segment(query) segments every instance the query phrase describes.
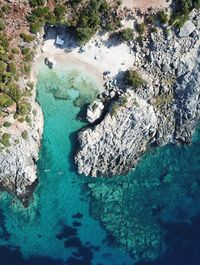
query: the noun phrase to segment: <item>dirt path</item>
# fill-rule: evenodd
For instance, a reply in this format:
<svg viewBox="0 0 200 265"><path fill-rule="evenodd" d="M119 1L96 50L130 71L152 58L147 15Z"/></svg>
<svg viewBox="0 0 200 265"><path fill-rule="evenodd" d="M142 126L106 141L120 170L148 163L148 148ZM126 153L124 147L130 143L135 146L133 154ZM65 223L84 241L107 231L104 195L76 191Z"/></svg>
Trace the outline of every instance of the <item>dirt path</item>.
<svg viewBox="0 0 200 265"><path fill-rule="evenodd" d="M125 7L129 8L127 9L132 9L137 8L143 11L147 11L147 9L152 7L153 8L158 8L160 9L168 7L170 3L170 1L167 2L167 0L122 0L122 8Z"/></svg>

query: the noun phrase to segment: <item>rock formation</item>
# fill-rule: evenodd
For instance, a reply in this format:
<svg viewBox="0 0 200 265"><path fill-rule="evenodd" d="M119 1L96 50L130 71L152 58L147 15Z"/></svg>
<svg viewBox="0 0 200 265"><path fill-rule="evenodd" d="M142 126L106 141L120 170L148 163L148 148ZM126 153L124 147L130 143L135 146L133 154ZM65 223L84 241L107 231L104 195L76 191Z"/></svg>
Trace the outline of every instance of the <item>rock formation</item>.
<svg viewBox="0 0 200 265"><path fill-rule="evenodd" d="M148 144L153 140L158 126L155 112L152 106L138 96L132 91L127 91L120 100L122 102L117 102L112 105L110 110L102 122L93 129L87 129L81 132L79 138L81 149L76 158L79 164L79 173L83 173L87 175L91 175L95 176L99 175L110 174L114 175L122 173L128 169L134 167L138 159L139 154L143 153L147 148Z"/></svg>
<svg viewBox="0 0 200 265"><path fill-rule="evenodd" d="M35 101L32 104L34 114L32 117L32 125L29 126L25 125L16 125L16 127L11 129L10 133L14 134L11 141L11 148L2 150L0 154L0 187L6 190L14 192L22 201L26 206L31 194L35 183L37 179L37 172L35 163L38 159L39 150L43 127L43 115L39 105ZM27 135L27 139L24 139L21 135L25 128L26 129Z"/></svg>
<svg viewBox="0 0 200 265"><path fill-rule="evenodd" d="M149 84L130 93L130 86L128 96L125 88L125 93L121 91L122 95L115 104L111 99L111 106L107 114L99 124L83 130L79 135L80 149L77 153L75 160L78 166L78 172L93 176L102 175L113 175L122 174L135 167L142 154L146 151L149 146L163 145L169 143L190 143L196 125L200 116L200 23L200 12L194 9L190 15L190 20L183 25L178 35L170 31L166 35L161 31L155 34L151 33L151 37L145 40L141 48L137 42L133 42L129 47L135 51L135 61L134 66L144 77ZM127 98L127 103L122 107L121 102L123 98Z"/></svg>

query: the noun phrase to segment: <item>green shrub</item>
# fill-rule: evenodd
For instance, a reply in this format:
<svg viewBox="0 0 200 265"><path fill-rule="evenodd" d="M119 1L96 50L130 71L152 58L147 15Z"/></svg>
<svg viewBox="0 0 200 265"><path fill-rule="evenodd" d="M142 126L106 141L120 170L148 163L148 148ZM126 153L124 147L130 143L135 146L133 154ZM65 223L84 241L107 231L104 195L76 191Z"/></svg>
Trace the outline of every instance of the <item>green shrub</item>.
<svg viewBox="0 0 200 265"><path fill-rule="evenodd" d="M151 28L151 32L153 33L157 33L158 31L156 27L152 27L154 28Z"/></svg>
<svg viewBox="0 0 200 265"><path fill-rule="evenodd" d="M102 1L100 7L100 11L103 12L101 11L105 11L109 10L109 5L107 1Z"/></svg>
<svg viewBox="0 0 200 265"><path fill-rule="evenodd" d="M39 7L35 9L32 11L32 13L34 16L42 18L43 17L49 12L49 8L47 7Z"/></svg>
<svg viewBox="0 0 200 265"><path fill-rule="evenodd" d="M145 31L145 23L139 23L141 24L137 24L136 27L137 32L141 35L143 35Z"/></svg>
<svg viewBox="0 0 200 265"><path fill-rule="evenodd" d="M137 71L131 70L127 70L125 74L125 81L127 84L128 85L132 86L133 88L137 88L144 85L145 83L146 85L146 81L142 79L140 75L139 75Z"/></svg>
<svg viewBox="0 0 200 265"><path fill-rule="evenodd" d="M57 22L55 15L52 11L49 11L44 17L44 18L46 22L47 23L51 25L55 25Z"/></svg>
<svg viewBox="0 0 200 265"><path fill-rule="evenodd" d="M17 103L18 103L19 99L20 101L21 95L20 91L16 84L12 83L11 83L7 86L6 91L7 95L8 94L11 99Z"/></svg>
<svg viewBox="0 0 200 265"><path fill-rule="evenodd" d="M25 102L23 102L19 104L18 105L18 114L22 115L23 116L29 113L31 109L31 107L30 103L28 103L24 101Z"/></svg>
<svg viewBox="0 0 200 265"><path fill-rule="evenodd" d="M29 34L21 33L20 32L20 36L23 40L23 41L28 43L32 42L35 38L35 37Z"/></svg>
<svg viewBox="0 0 200 265"><path fill-rule="evenodd" d="M9 14L12 10L11 6L9 5L5 5L2 7L2 11L7 14Z"/></svg>
<svg viewBox="0 0 200 265"><path fill-rule="evenodd" d="M31 124L31 118L27 115L25 118L26 122L29 124Z"/></svg>
<svg viewBox="0 0 200 265"><path fill-rule="evenodd" d="M11 51L13 54L18 54L19 53L19 49L17 48L12 48Z"/></svg>
<svg viewBox="0 0 200 265"><path fill-rule="evenodd" d="M63 17L66 11L66 7L63 5L57 5L54 10L54 13L57 18L59 18Z"/></svg>
<svg viewBox="0 0 200 265"><path fill-rule="evenodd" d="M83 44L90 40L90 39L96 32L100 26L101 19L100 8L100 3L96 0L91 0L88 4L82 11L79 18L78 25L76 29L76 33L77 39L79 43Z"/></svg>
<svg viewBox="0 0 200 265"><path fill-rule="evenodd" d="M151 14L147 16L146 21L148 24L154 24L156 20L156 18L154 14Z"/></svg>
<svg viewBox="0 0 200 265"><path fill-rule="evenodd" d="M28 138L28 133L25 129L25 131L23 131L21 135L23 139L27 140Z"/></svg>
<svg viewBox="0 0 200 265"><path fill-rule="evenodd" d="M44 24L44 21L41 21L40 20L33 22L30 26L30 31L35 34L41 30Z"/></svg>
<svg viewBox="0 0 200 265"><path fill-rule="evenodd" d="M29 0L30 6L32 7L43 6L45 4L45 0Z"/></svg>
<svg viewBox="0 0 200 265"><path fill-rule="evenodd" d="M159 11L157 14L157 18L160 22L162 24L166 24L168 21L168 15L162 10L163 11Z"/></svg>
<svg viewBox="0 0 200 265"><path fill-rule="evenodd" d="M11 73L13 75L15 75L17 71L14 63L12 62L8 64L8 68L7 71Z"/></svg>
<svg viewBox="0 0 200 265"><path fill-rule="evenodd" d="M13 125L11 123L6 121L6 122L3 123L3 126L7 128L11 127Z"/></svg>
<svg viewBox="0 0 200 265"><path fill-rule="evenodd" d="M24 61L27 62L31 62L32 60L32 55L33 54L29 53L24 57Z"/></svg>
<svg viewBox="0 0 200 265"><path fill-rule="evenodd" d="M23 69L22 68L24 75L25 73L28 77L30 74L31 70L31 66L28 64L24 64Z"/></svg>
<svg viewBox="0 0 200 265"><path fill-rule="evenodd" d="M22 48L21 50L23 55L27 55L30 51L31 50L27 47L28 48Z"/></svg>
<svg viewBox="0 0 200 265"><path fill-rule="evenodd" d="M124 41L129 41L133 40L133 30L131 28L128 28L124 29L121 31L119 33L120 38Z"/></svg>
<svg viewBox="0 0 200 265"><path fill-rule="evenodd" d="M76 5L82 2L82 0L69 0L69 3L72 5Z"/></svg>
<svg viewBox="0 0 200 265"><path fill-rule="evenodd" d="M82 44L83 44L89 41L92 36L94 33L93 29L92 29L88 27L78 27L76 31L76 35L79 43Z"/></svg>
<svg viewBox="0 0 200 265"><path fill-rule="evenodd" d="M18 120L18 122L22 123L26 120L22 117L19 117Z"/></svg>
<svg viewBox="0 0 200 265"><path fill-rule="evenodd" d="M5 93L1 93L0 96L0 109L4 108L8 108L9 107L13 104L13 100L6 94Z"/></svg>
<svg viewBox="0 0 200 265"><path fill-rule="evenodd" d="M118 110L120 106L119 102L115 102L112 107L111 112L111 116L116 116Z"/></svg>
<svg viewBox="0 0 200 265"><path fill-rule="evenodd" d="M2 22L4 21L0 21L0 31L1 31L5 29L5 24Z"/></svg>
<svg viewBox="0 0 200 265"><path fill-rule="evenodd" d="M2 74L6 71L7 65L4 61L0 61L0 74Z"/></svg>
<svg viewBox="0 0 200 265"><path fill-rule="evenodd" d="M6 52L9 46L9 42L7 36L5 34L1 33L0 36L0 46L4 48L4 49Z"/></svg>
<svg viewBox="0 0 200 265"><path fill-rule="evenodd" d="M5 132L2 136L1 141L0 139L1 145L2 143L5 147L9 147L10 145L10 136L11 138L10 134L6 133Z"/></svg>

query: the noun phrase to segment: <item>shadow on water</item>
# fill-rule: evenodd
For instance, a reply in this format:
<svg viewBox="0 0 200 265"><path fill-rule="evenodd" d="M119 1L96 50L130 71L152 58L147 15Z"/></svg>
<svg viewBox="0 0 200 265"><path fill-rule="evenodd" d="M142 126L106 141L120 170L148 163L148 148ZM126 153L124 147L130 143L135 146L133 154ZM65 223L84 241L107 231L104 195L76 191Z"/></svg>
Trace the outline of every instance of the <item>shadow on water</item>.
<svg viewBox="0 0 200 265"><path fill-rule="evenodd" d="M19 247L7 246L4 246L0 247L0 265L64 265L64 263L62 260L49 258L44 256L32 257L29 259L25 259L23 258Z"/></svg>
<svg viewBox="0 0 200 265"><path fill-rule="evenodd" d="M80 130L75 132L70 133L69 137L71 144L71 149L69 155L70 166L69 171L74 172L78 174L77 168L77 164L76 166L74 158L76 154L79 147L78 138L78 134Z"/></svg>
<svg viewBox="0 0 200 265"><path fill-rule="evenodd" d="M140 262L136 264L139 265L194 265L200 265L200 213L198 216L194 217L190 223L166 224L161 224L167 231L165 239L168 247L167 253L155 261L149 262Z"/></svg>
<svg viewBox="0 0 200 265"><path fill-rule="evenodd" d="M60 233L55 236L59 240L63 240L63 245L64 243L65 248L69 248L72 249L72 253L70 257L66 260L66 264L69 265L93 265L92 261L94 256L93 253L98 251L100 250L100 246L94 246L89 243L83 243L79 237L78 236L78 230L71 226L66 225L65 224ZM80 216L80 213L79 215L76 216Z"/></svg>
<svg viewBox="0 0 200 265"><path fill-rule="evenodd" d="M7 239L8 241L10 237L10 233L7 231L6 227L5 218L2 210L0 210L0 238L2 238L7 241Z"/></svg>

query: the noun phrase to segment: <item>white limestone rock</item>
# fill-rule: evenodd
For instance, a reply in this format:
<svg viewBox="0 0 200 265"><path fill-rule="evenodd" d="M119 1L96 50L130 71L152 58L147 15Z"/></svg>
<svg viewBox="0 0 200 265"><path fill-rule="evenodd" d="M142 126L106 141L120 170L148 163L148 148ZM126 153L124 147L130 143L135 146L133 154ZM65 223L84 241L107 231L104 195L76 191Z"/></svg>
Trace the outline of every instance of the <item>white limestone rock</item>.
<svg viewBox="0 0 200 265"><path fill-rule="evenodd" d="M88 106L87 111L87 115L86 117L89 122L92 123L101 117L102 112L104 108L104 106L102 102L100 101L94 101L93 103Z"/></svg>
<svg viewBox="0 0 200 265"><path fill-rule="evenodd" d="M121 102L127 102L123 104L118 101L112 106L110 110L101 123L91 128L86 129L81 132L79 136L80 147L81 147L76 156L75 160L78 166L78 172L81 174L96 176L101 175L110 175L123 174L136 165L142 153L146 151L148 145L153 139L157 129L157 118L154 110L152 106L138 96L133 91L129 91L121 98ZM123 100L124 96L127 100Z"/></svg>
<svg viewBox="0 0 200 265"><path fill-rule="evenodd" d="M194 24L190 20L186 22L185 22L183 26L181 28L179 33L179 37L186 37L190 35L196 28Z"/></svg>

